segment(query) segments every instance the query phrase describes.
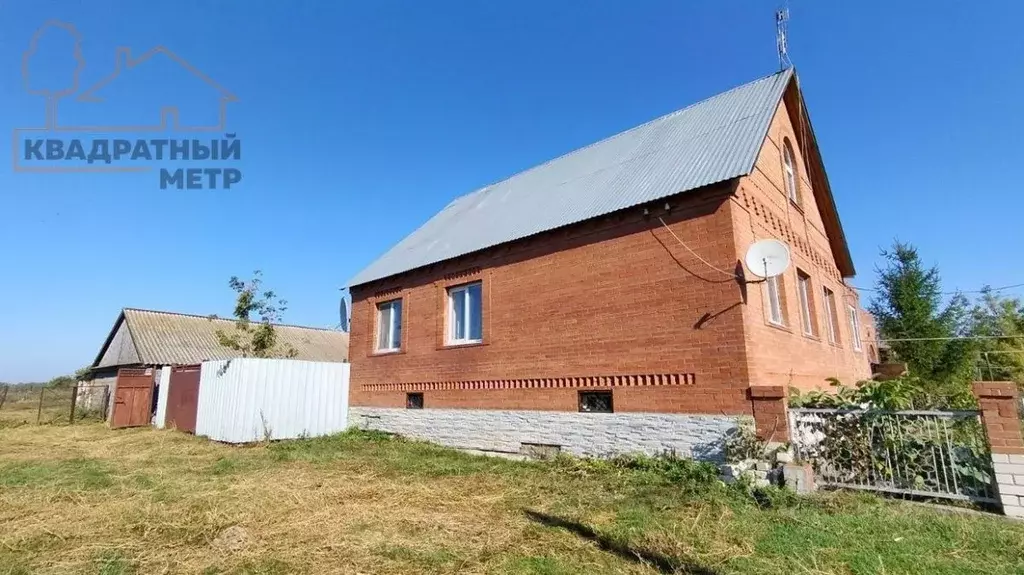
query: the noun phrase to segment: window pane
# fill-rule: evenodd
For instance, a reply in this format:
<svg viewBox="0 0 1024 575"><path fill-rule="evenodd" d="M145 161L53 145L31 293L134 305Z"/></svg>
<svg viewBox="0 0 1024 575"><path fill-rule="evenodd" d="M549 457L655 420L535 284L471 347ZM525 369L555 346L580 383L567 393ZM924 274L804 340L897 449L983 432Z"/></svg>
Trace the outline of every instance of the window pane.
<svg viewBox="0 0 1024 575"><path fill-rule="evenodd" d="M388 349L389 345L390 327L390 306L386 304L378 305L378 336L377 349Z"/></svg>
<svg viewBox="0 0 1024 575"><path fill-rule="evenodd" d="M830 343L837 343L836 320L837 322L835 304L833 292L826 288L823 289L824 296L827 331L828 339Z"/></svg>
<svg viewBox="0 0 1024 575"><path fill-rule="evenodd" d="M798 276L798 288L800 300L802 325L804 333L809 335L813 335L813 328L810 311L809 290L808 286L809 282L809 278L805 276Z"/></svg>
<svg viewBox="0 0 1024 575"><path fill-rule="evenodd" d="M788 141L784 143L784 168L787 193L789 197L792 201L797 202L798 200L796 184L795 169L792 152Z"/></svg>
<svg viewBox="0 0 1024 575"><path fill-rule="evenodd" d="M465 304L466 292L465 288L451 291L450 297L452 303L451 308L452 314L451 323L452 328L451 337L454 340L461 340L466 338L465 312L466 306Z"/></svg>
<svg viewBox="0 0 1024 575"><path fill-rule="evenodd" d="M778 287L777 277L772 277L767 280L767 285L769 301L769 314L770 320L774 323L781 324L782 320L781 305Z"/></svg>
<svg viewBox="0 0 1024 575"><path fill-rule="evenodd" d="M399 349L401 345L402 317L402 304L401 300L392 302L391 307L392 323L393 329L391 334L390 345L391 349Z"/></svg>
<svg viewBox="0 0 1024 575"><path fill-rule="evenodd" d="M861 344L861 338L859 326L859 318L855 309L851 305L848 309L851 327L851 333L853 340L853 346L856 351L860 351L862 349Z"/></svg>
<svg viewBox="0 0 1024 575"><path fill-rule="evenodd" d="M482 296L481 283L468 286L466 291L468 299L469 315L467 320L469 331L468 338L472 340L482 340Z"/></svg>

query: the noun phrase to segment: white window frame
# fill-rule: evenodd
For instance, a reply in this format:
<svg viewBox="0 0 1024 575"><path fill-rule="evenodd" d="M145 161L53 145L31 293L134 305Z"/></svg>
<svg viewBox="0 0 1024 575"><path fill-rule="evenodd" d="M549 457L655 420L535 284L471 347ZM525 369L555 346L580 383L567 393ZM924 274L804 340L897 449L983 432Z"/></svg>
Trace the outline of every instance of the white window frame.
<svg viewBox="0 0 1024 575"><path fill-rule="evenodd" d="M861 338L861 333L859 315L855 307L851 305L848 305L848 314L851 326L851 336L853 349L858 352L862 351Z"/></svg>
<svg viewBox="0 0 1024 575"><path fill-rule="evenodd" d="M797 179L795 165L795 161L789 139L785 139L783 146L783 163L785 183L787 190L787 194L790 200L795 204L799 205L799 197L797 187Z"/></svg>
<svg viewBox="0 0 1024 575"><path fill-rule="evenodd" d="M811 313L810 290L810 277L802 272L798 272L797 276L798 282L798 293L800 302L802 327L804 335L815 336L813 318Z"/></svg>
<svg viewBox="0 0 1024 575"><path fill-rule="evenodd" d="M834 293L828 287L823 287L824 309L826 317L827 336L829 344L837 344L836 320L836 316L834 304Z"/></svg>
<svg viewBox="0 0 1024 575"><path fill-rule="evenodd" d="M448 300L447 307L447 318L446 341L447 345L468 345L482 343L483 331L483 297L482 282L477 281L448 288L447 293ZM480 285L479 319L481 337L476 339L469 337L473 318L471 299L469 295L469 288ZM466 332L464 337L457 337L455 317L456 293L465 292L463 314Z"/></svg>
<svg viewBox="0 0 1024 575"><path fill-rule="evenodd" d="M402 308L403 310L402 299L399 298L378 303L376 307L377 311L377 318L376 349L377 353L392 353L401 351ZM389 309L387 326L383 325L383 313L385 309ZM381 333L387 333L387 340L382 346L381 337ZM385 328L387 332L382 332ZM395 313L397 307L398 313Z"/></svg>
<svg viewBox="0 0 1024 575"><path fill-rule="evenodd" d="M768 303L768 320L771 324L779 326L784 326L784 320L781 295L778 282L778 276L774 276L767 279L765 284Z"/></svg>

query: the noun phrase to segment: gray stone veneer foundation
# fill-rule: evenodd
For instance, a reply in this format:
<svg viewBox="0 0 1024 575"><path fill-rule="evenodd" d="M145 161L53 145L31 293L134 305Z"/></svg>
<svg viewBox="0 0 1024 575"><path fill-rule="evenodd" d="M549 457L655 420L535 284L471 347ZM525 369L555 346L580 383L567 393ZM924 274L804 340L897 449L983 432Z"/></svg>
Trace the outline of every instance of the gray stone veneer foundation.
<svg viewBox="0 0 1024 575"><path fill-rule="evenodd" d="M510 453L523 452L523 444L558 445L563 452L581 456L600 457L618 454L641 453L652 455L673 452L678 456L706 460L721 460L723 456L723 439L728 432L737 428L743 418L739 416L643 413L588 413L541 411L515 411L460 409L411 409L351 407L349 411L349 425L363 429L379 430L459 448Z"/></svg>

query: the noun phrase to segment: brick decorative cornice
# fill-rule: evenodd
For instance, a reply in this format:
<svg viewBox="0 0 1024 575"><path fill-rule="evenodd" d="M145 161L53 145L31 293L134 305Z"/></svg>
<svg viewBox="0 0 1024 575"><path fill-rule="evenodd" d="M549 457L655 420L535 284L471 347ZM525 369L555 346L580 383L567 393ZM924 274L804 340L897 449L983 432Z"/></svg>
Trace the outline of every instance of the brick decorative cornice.
<svg viewBox="0 0 1024 575"><path fill-rule="evenodd" d="M696 375L692 373L680 374L657 374L573 377L517 379L504 379L465 381L425 382L370 384L360 386L363 391L414 391L461 390L526 389L551 388L593 388L655 386L688 386L696 384Z"/></svg>

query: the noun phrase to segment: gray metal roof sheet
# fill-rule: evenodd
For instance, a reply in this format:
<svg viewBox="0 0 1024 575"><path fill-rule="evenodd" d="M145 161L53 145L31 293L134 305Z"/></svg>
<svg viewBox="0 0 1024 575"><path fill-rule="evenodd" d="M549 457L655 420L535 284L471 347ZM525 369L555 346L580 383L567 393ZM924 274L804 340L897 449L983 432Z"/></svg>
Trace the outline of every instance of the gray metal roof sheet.
<svg viewBox="0 0 1024 575"><path fill-rule="evenodd" d="M348 285L358 285L647 202L748 174L753 168L773 115L794 71L789 69L741 86L557 158L452 201L449 205L355 276Z"/></svg>
<svg viewBox="0 0 1024 575"><path fill-rule="evenodd" d="M170 312L125 308L114 328L114 333L121 331L121 318L127 323L131 339L137 353L135 362L151 365L193 364L209 360L229 359L240 356L239 352L226 348L220 344L216 332L222 330L230 335L235 330L235 322L231 320ZM325 329L288 325L274 324L277 344L294 348L297 354L295 359L312 361L339 362L348 361L348 333ZM111 334L93 365L99 367L122 364L111 362L103 362L104 352L114 338Z"/></svg>

